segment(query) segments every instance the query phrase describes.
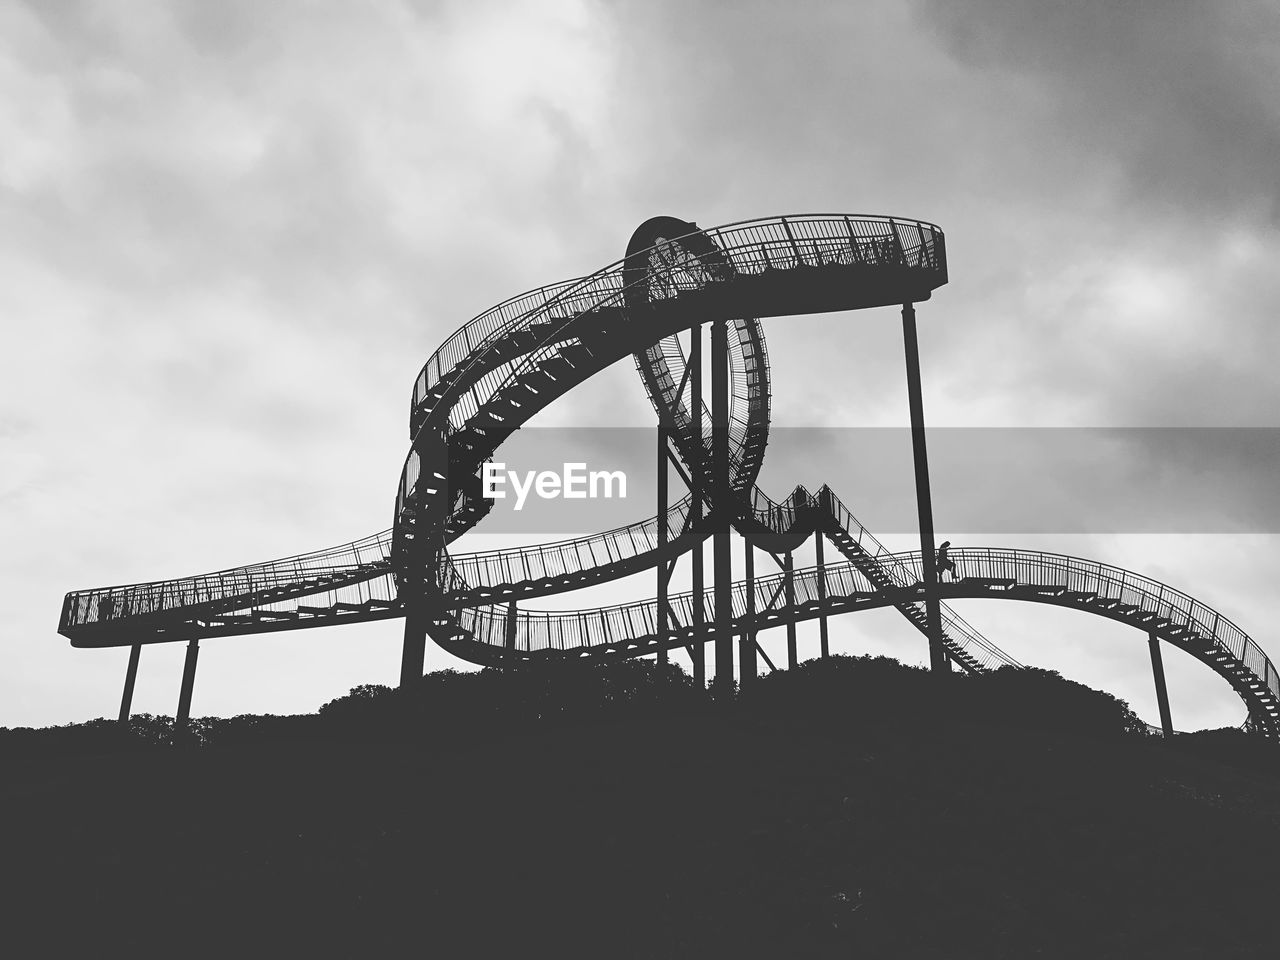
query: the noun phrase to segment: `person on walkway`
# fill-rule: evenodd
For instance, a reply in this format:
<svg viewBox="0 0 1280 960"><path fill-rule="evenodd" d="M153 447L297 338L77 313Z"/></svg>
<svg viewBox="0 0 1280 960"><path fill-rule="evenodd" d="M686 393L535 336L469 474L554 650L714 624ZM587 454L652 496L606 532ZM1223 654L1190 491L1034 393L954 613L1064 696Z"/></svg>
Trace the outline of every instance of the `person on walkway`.
<svg viewBox="0 0 1280 960"><path fill-rule="evenodd" d="M950 570L953 580L959 579L958 572L955 562L950 559L948 552L950 545L950 541L944 541L937 550L937 557L935 567L937 574L940 580L943 571Z"/></svg>

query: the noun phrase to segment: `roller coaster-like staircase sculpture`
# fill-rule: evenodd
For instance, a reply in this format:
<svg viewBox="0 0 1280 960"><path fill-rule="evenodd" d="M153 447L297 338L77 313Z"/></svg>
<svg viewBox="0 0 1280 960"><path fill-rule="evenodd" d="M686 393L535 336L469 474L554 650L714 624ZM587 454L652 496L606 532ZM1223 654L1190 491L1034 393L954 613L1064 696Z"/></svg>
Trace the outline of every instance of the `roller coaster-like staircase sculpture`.
<svg viewBox="0 0 1280 960"><path fill-rule="evenodd" d="M415 381L410 412L411 448L398 485L393 529L343 546L194 577L70 592L63 603L59 629L77 647L131 646L120 716L127 720L142 644L188 641L177 721L188 720L199 639L391 618L405 618L401 684L423 673L426 636L465 661L498 667L545 660L653 655L665 663L671 649L687 649L698 683L706 683L705 644L714 646L716 682L733 680L735 637L742 684L757 676L758 630L785 625L789 666L797 663L795 623L818 619L823 657L828 655L827 618L834 613L892 605L929 640L932 667L981 671L1018 664L944 604L950 598L994 597L1070 606L1129 624L1148 633L1163 730L1172 731L1159 643L1179 646L1228 681L1247 707L1249 726L1272 738L1280 736L1280 679L1264 651L1230 620L1174 588L1100 562L1034 551L970 547L951 553L963 577L940 583L936 574L913 306L948 281L943 234L934 224L888 217L815 215L748 221L708 230L667 216L648 221L635 232L623 259L589 276L543 287L503 302L458 329L430 358ZM901 305L921 524L921 552L888 552L827 487L774 501L756 485L769 429L769 368L760 318ZM452 554L448 546L482 519L493 504L481 494L481 467L510 435L553 400L630 353L658 416L658 509L651 519L587 537L507 550ZM656 570L656 599L571 612L521 609L520 602L611 581L648 569ZM676 560L691 557L692 590L674 595L667 589ZM745 579L732 580L730 532L745 540ZM710 403L703 402L702 326L710 326ZM792 551L813 537L817 565L794 570ZM681 500L668 502L668 462L689 490ZM754 551L773 555L781 572L756 577ZM705 584L703 541L712 539L713 585ZM825 542L841 553L838 563L824 562Z"/></svg>

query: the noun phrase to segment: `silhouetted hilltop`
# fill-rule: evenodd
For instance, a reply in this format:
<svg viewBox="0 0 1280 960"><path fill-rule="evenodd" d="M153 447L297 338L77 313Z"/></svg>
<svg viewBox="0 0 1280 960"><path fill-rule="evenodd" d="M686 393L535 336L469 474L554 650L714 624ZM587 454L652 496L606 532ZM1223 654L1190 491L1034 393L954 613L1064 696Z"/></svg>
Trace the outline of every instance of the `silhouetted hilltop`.
<svg viewBox="0 0 1280 960"><path fill-rule="evenodd" d="M513 672L438 673L403 691L361 686L309 716L202 718L182 747L173 748L169 718L137 717L125 731L109 720L44 730L0 730L7 870L19 883L8 900L9 940L56 954L88 950L251 955L383 955L408 949L441 956L742 957L822 956L1129 957L1269 956L1280 837L1280 756L1275 745L1235 731L1153 739L1124 703L1043 670L937 677L883 658L834 658L770 676L732 700L713 703L676 669L659 678L652 663L636 661Z"/></svg>
<svg viewBox="0 0 1280 960"><path fill-rule="evenodd" d="M817 721L923 723L970 721L1096 736L1145 733L1145 725L1121 701L1045 670L1005 670L974 676L957 673L939 678L886 657L835 657L766 676L747 692L734 691L732 702L715 703L713 694L696 691L690 677L673 664L662 676L651 661L565 664L516 671L440 672L425 675L417 685L402 690L366 684L321 707L317 715L194 718L184 745L224 746L265 741L377 737L401 741L435 737L445 728L453 738L473 739L590 721L703 716L712 712L791 725ZM142 714L132 717L126 730L107 718L53 728L0 730L0 757L13 760L95 752L168 748L174 740L173 718Z"/></svg>

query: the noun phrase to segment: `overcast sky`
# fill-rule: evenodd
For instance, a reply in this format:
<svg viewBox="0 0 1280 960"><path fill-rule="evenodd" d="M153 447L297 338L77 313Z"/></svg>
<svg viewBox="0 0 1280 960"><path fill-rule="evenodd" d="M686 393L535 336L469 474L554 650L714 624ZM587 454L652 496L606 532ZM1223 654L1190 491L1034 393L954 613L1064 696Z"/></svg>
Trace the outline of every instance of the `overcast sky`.
<svg viewBox="0 0 1280 960"><path fill-rule="evenodd" d="M507 296L617 260L638 223L662 213L709 225L787 212L888 213L938 222L947 233L952 282L920 309L926 416L934 427L1275 427L1280 254L1280 13L1270 0L929 0L844 3L476 2L81 2L0 0L0 632L0 725L39 725L115 715L127 650L76 651L54 631L67 589L186 575L348 541L389 526L413 379L424 359L459 324ZM893 310L767 322L776 422L794 426L885 426L907 422L899 324ZM195 714L309 711L359 683L394 683L399 671L399 622L205 642L193 705ZM1280 541L1273 533L1124 535L993 535L992 542L1060 550L1131 566L1215 605L1278 657ZM1156 715L1142 634L1071 610L973 601L958 609L1013 655L1123 696L1149 721ZM629 360L540 415L545 426L648 426L653 420ZM1244 712L1222 680L1173 650L1165 655L1178 728L1239 723ZM833 629L837 649L925 660L922 639L890 612L843 617ZM175 644L144 649L135 710L173 713L183 650ZM852 480L766 457L767 489L828 482L856 512L876 516ZM1122 483L1165 462L1158 443L1075 466L1095 497L1101 475ZM1222 467L1230 491L1271 491L1275 448L1234 448ZM954 529L967 492L935 472L938 529ZM634 598L651 595L651 576L612 588ZM428 667L460 665L433 649Z"/></svg>

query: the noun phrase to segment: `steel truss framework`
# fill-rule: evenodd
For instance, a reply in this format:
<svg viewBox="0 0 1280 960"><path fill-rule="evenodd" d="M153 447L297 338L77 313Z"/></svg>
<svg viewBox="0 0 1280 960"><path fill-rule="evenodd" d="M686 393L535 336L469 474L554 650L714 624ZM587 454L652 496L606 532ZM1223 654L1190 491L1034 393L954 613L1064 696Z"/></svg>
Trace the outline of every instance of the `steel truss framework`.
<svg viewBox="0 0 1280 960"><path fill-rule="evenodd" d="M188 720L199 639L392 618L405 618L401 683L422 675L426 639L473 663L498 666L547 661L653 655L663 662L672 648L688 650L698 682L706 681L705 645L713 644L717 683L733 680L735 636L742 684L757 676L758 631L779 625L787 630L788 666L797 663L795 623L819 619L821 656L829 653L827 617L842 612L892 605L929 640L933 668L981 671L1018 664L946 605L947 599L989 597L1069 606L1135 626L1149 636L1163 731L1172 730L1159 643L1181 647L1228 681L1248 708L1251 727L1280 737L1280 679L1265 653L1234 623L1177 589L1096 561L1032 551L972 547L951 552L962 577L939 583L936 574L913 307L948 280L943 232L928 222L882 216L800 215L747 221L707 230L672 217L653 218L635 231L624 258L588 276L542 287L503 302L460 327L427 361L414 383L409 419L412 444L398 483L392 529L339 547L199 576L70 592L64 601L58 630L79 647L131 646L120 716L127 719L142 644L188 641L177 720ZM779 502L756 486L769 431L770 376L761 318L880 307L902 306L921 533L920 552L890 553L827 487L812 493L800 486ZM653 518L590 536L523 548L453 554L448 546L482 520L493 502L481 496L480 471L506 438L552 401L631 354L658 418L658 508ZM521 602L632 575L647 568L657 571L655 599L572 611L522 610ZM686 553L692 561L692 591L670 593L670 571ZM745 579L731 578L731 532L745 540ZM791 552L813 538L817 566L795 570ZM780 572L755 575L757 549L775 558ZM703 327L710 327L710 379L703 384ZM684 483L685 496L669 499L668 464ZM712 539L711 589L707 588L702 544ZM827 563L826 543L841 556Z"/></svg>

